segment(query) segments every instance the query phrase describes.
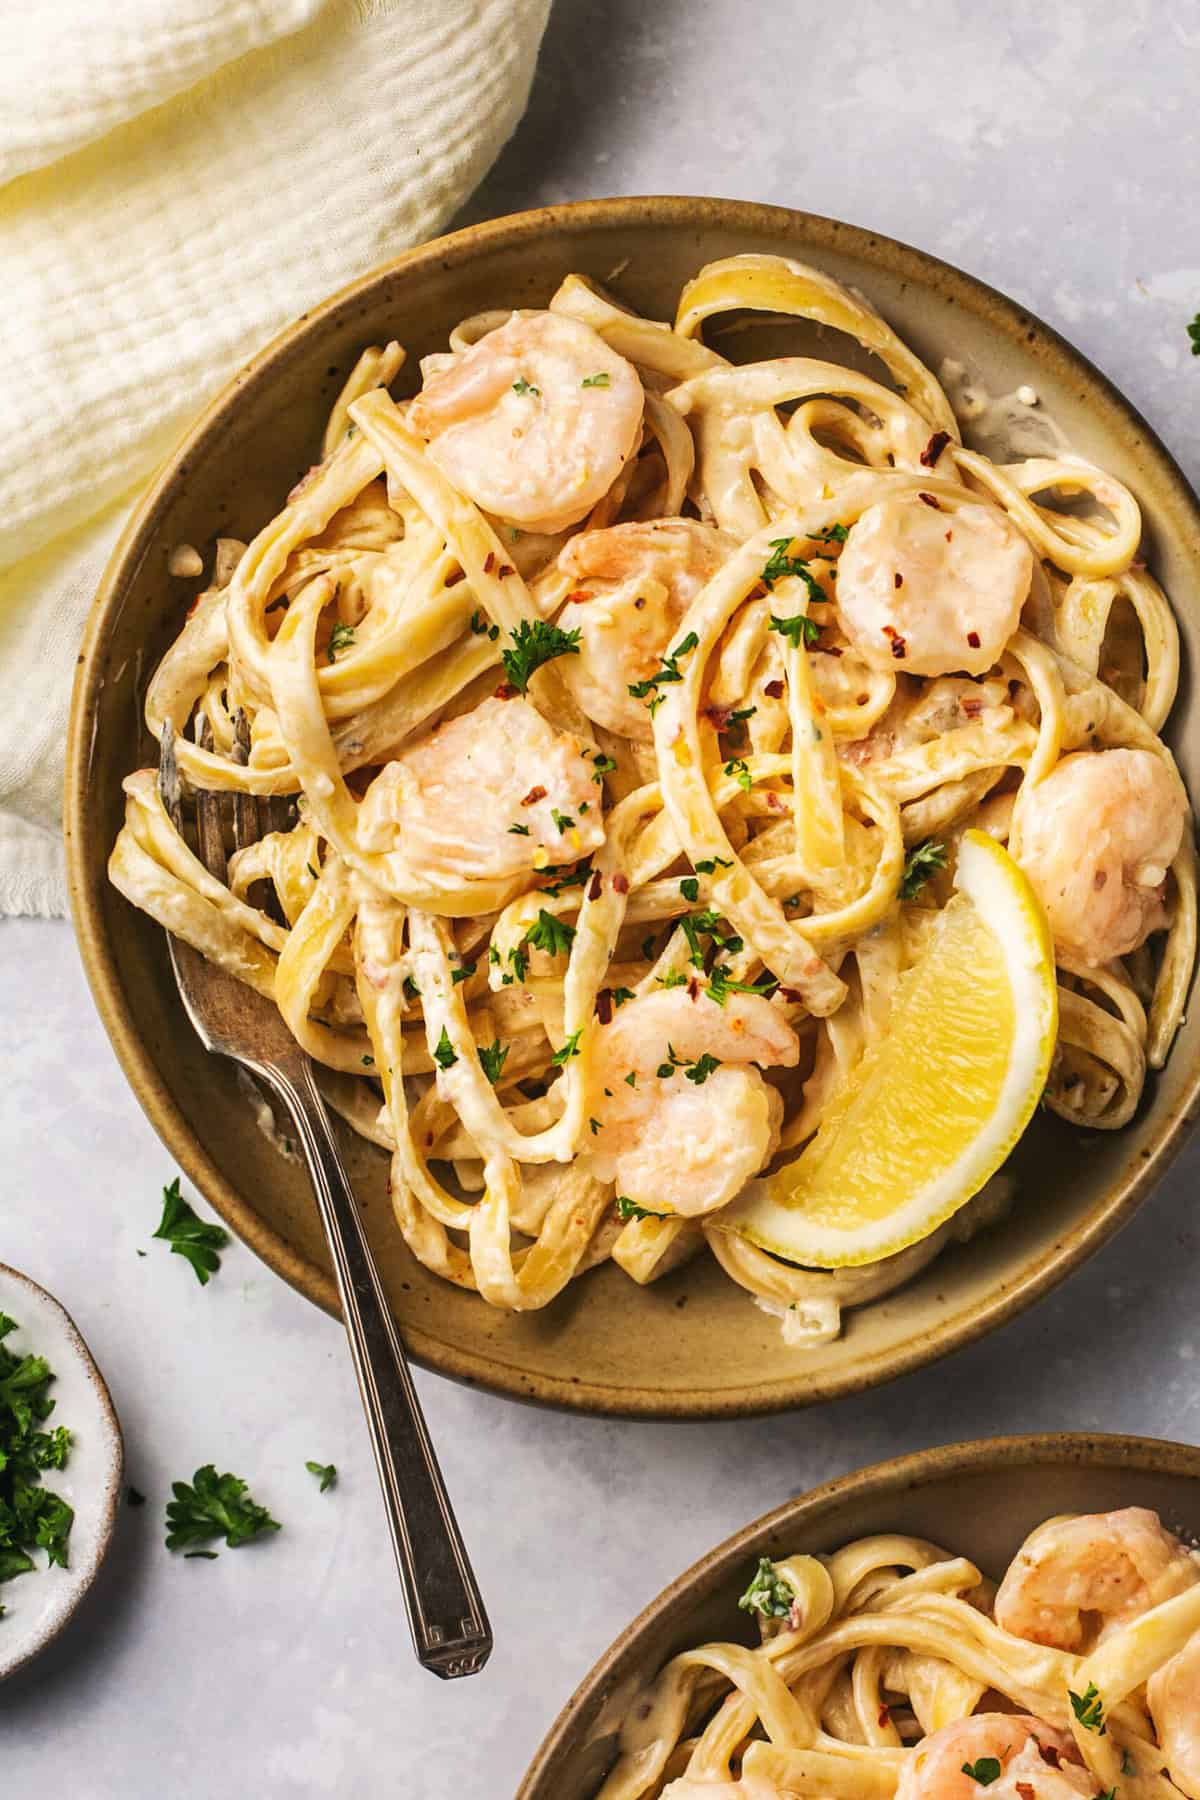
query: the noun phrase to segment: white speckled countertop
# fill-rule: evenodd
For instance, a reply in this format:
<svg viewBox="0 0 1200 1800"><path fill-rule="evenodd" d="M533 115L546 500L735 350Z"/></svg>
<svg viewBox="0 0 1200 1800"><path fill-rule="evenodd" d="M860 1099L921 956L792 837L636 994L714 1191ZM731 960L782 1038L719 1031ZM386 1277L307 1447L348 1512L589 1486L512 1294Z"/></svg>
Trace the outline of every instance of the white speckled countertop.
<svg viewBox="0 0 1200 1800"><path fill-rule="evenodd" d="M95 1018L66 924L0 924L0 1014L5 1024L0 1106L0 1256L52 1289L72 1313L106 1374L125 1427L129 1476L151 1503L126 1513L98 1588L62 1642L0 1692L0 1759L6 1792L90 1800L204 1800L235 1787L266 1796L353 1795L359 1800L507 1800L557 1707L608 1641L671 1576L734 1528L814 1482L868 1461L955 1437L1074 1426L1194 1438L1200 1428L1196 1373L1197 1141L1132 1225L1065 1288L981 1345L877 1392L790 1417L708 1426L625 1424L540 1413L423 1375L418 1382L491 1612L498 1648L483 1676L444 1687L414 1667L342 1333L236 1244L207 1290L150 1235L172 1166L131 1097ZM468 212L471 219L548 202L623 192L713 193L790 204L857 222L920 245L1002 288L1060 329L1112 376L1155 425L1193 480L1200 479L1200 362L1192 363L1184 326L1200 305L1200 219L1189 195L1200 152L1200 19L1193 4L1135 0L1120 8L853 0L830 9L781 0L557 0L528 117ZM266 1544L191 1566L162 1549L162 1507L169 1481L210 1459L246 1475L286 1528ZM337 1462L338 1488L321 1497L304 1459Z"/></svg>

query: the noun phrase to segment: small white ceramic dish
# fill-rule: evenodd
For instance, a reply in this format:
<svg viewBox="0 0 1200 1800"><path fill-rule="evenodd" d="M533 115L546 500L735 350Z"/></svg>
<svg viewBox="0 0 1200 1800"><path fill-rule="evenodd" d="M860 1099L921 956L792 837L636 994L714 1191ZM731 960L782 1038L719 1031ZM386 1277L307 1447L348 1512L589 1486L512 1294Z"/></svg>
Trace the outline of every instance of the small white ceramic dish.
<svg viewBox="0 0 1200 1800"><path fill-rule="evenodd" d="M0 1680L11 1674L50 1642L67 1624L98 1573L112 1537L121 1493L124 1458L120 1425L104 1380L70 1316L49 1293L20 1273L0 1263L0 1310L16 1321L19 1329L4 1340L15 1353L44 1355L56 1377L50 1392L56 1403L46 1428L63 1424L72 1432L72 1450L64 1470L47 1472L46 1480L76 1511L69 1542L69 1568L46 1568L44 1554L36 1552L37 1570L0 1585Z"/></svg>

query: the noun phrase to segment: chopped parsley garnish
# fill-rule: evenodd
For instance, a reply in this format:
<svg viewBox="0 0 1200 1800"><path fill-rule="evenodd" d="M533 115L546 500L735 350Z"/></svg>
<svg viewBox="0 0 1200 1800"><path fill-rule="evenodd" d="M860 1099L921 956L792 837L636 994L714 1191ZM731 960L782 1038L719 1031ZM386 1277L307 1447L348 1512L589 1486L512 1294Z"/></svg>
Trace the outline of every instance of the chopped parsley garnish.
<svg viewBox="0 0 1200 1800"><path fill-rule="evenodd" d="M685 1079L697 1085L703 1085L709 1075L721 1066L720 1061L709 1053L704 1053L697 1061L684 1069Z"/></svg>
<svg viewBox="0 0 1200 1800"><path fill-rule="evenodd" d="M553 822L561 835L568 829L573 827L575 822L571 816L560 812L555 808L551 808L551 814Z"/></svg>
<svg viewBox="0 0 1200 1800"><path fill-rule="evenodd" d="M663 697L655 691L665 685L682 682L683 676L678 667L678 658L687 654L698 646L699 640L696 632L690 632L663 660L660 668L656 674L641 681L628 685L627 691L633 698L644 699L648 698L652 717Z"/></svg>
<svg viewBox="0 0 1200 1800"><path fill-rule="evenodd" d="M201 1221L180 1193L180 1181L177 1176L163 1191L163 1211L159 1225L152 1236L170 1243L172 1252L185 1257L191 1265L201 1285L206 1285L211 1275L220 1268L220 1259L217 1252L229 1244L228 1234L222 1227Z"/></svg>
<svg viewBox="0 0 1200 1800"><path fill-rule="evenodd" d="M667 1218L669 1214L654 1212L639 1205L627 1196L618 1196L615 1201L616 1211L621 1219L627 1221L635 1219L658 1218Z"/></svg>
<svg viewBox="0 0 1200 1800"><path fill-rule="evenodd" d="M775 976L767 975L756 982L749 983L730 979L725 965L717 962L711 970L705 992L709 998L723 1007L729 993L757 994L769 997L775 992L779 984Z"/></svg>
<svg viewBox="0 0 1200 1800"><path fill-rule="evenodd" d="M697 877L685 877L680 882L680 890L684 898L694 905L699 900L699 883Z"/></svg>
<svg viewBox="0 0 1200 1800"><path fill-rule="evenodd" d="M580 385L584 388L608 388L610 384L610 373L601 371L583 379Z"/></svg>
<svg viewBox="0 0 1200 1800"><path fill-rule="evenodd" d="M589 1126L593 1135L598 1134L601 1128L599 1121L592 1116L589 1120Z"/></svg>
<svg viewBox="0 0 1200 1800"><path fill-rule="evenodd" d="M625 1003L635 998L634 991L624 987L618 987L609 991L614 1008L618 1008Z"/></svg>
<svg viewBox="0 0 1200 1800"><path fill-rule="evenodd" d="M68 1567L68 1541L75 1513L67 1502L41 1482L42 1471L63 1468L68 1460L72 1434L62 1425L48 1432L39 1428L55 1407L47 1391L55 1376L44 1356L12 1352L0 1341L0 1583L36 1568L31 1551L40 1548L47 1553L48 1566ZM19 1328L16 1321L0 1312L0 1340Z"/></svg>
<svg viewBox="0 0 1200 1800"><path fill-rule="evenodd" d="M1082 1696L1069 1689L1068 1694L1075 1720L1086 1729L1102 1736L1107 1734L1103 1718L1103 1708L1101 1696L1094 1683L1090 1683Z"/></svg>
<svg viewBox="0 0 1200 1800"><path fill-rule="evenodd" d="M757 705L751 705L732 712L726 721L725 729L741 726L747 720L757 713Z"/></svg>
<svg viewBox="0 0 1200 1800"><path fill-rule="evenodd" d="M697 968L703 967L705 959L705 947L701 942L701 937L707 937L733 955L743 948L743 941L738 937L724 933L720 928L720 914L715 908L709 908L697 913L685 916L678 921L689 946L689 961Z"/></svg>
<svg viewBox="0 0 1200 1800"><path fill-rule="evenodd" d="M746 759L732 759L724 764L724 773L728 776L736 776L738 784L744 792L750 793L753 784Z"/></svg>
<svg viewBox="0 0 1200 1800"><path fill-rule="evenodd" d="M474 960L463 964L452 971L452 985L458 985L467 980L476 973L477 964Z"/></svg>
<svg viewBox="0 0 1200 1800"><path fill-rule="evenodd" d="M1197 313L1186 329L1191 342L1191 354L1200 356L1200 313Z"/></svg>
<svg viewBox="0 0 1200 1800"><path fill-rule="evenodd" d="M319 1480L319 1490L322 1494L337 1482L337 1470L334 1464L323 1465L313 1460L308 1460L305 1464L306 1469Z"/></svg>
<svg viewBox="0 0 1200 1800"><path fill-rule="evenodd" d="M564 954L569 952L576 934L575 928L544 909L540 909L536 920L527 930L523 941L552 955Z"/></svg>
<svg viewBox="0 0 1200 1800"><path fill-rule="evenodd" d="M568 1036L561 1047L551 1056L551 1065L562 1067L572 1058L579 1055L578 1041L581 1035L582 1026L573 1033Z"/></svg>
<svg viewBox="0 0 1200 1800"><path fill-rule="evenodd" d="M478 1059L488 1080L494 1087L499 1080L511 1046L507 1045L502 1046L497 1038L490 1047L482 1045L478 1046Z"/></svg>
<svg viewBox="0 0 1200 1800"><path fill-rule="evenodd" d="M1003 1767L998 1759L991 1757L979 1757L974 1764L964 1762L961 1766L962 1772L981 1786L988 1786L1000 1777Z"/></svg>
<svg viewBox="0 0 1200 1800"><path fill-rule="evenodd" d="M807 534L810 541L828 543L834 542L845 543L848 533L847 529L842 523L836 523L830 527L820 528Z"/></svg>
<svg viewBox="0 0 1200 1800"><path fill-rule="evenodd" d="M1121 1759L1121 1773L1128 1777L1136 1775L1136 1765L1127 1748L1123 1748Z"/></svg>
<svg viewBox="0 0 1200 1800"><path fill-rule="evenodd" d="M406 975L402 985L403 995L412 1002L421 997L421 991L416 981L411 975Z"/></svg>
<svg viewBox="0 0 1200 1800"><path fill-rule="evenodd" d="M733 860L718 857L710 859L702 859L695 864L696 870L700 873L714 873L717 868L729 868L733 866Z"/></svg>
<svg viewBox="0 0 1200 1800"><path fill-rule="evenodd" d="M314 881L318 880L319 876L318 872L310 862L305 864L307 871Z"/></svg>
<svg viewBox="0 0 1200 1800"><path fill-rule="evenodd" d="M755 1573L749 1585L738 1601L739 1608L748 1612L755 1612L764 1618L785 1618L790 1615L796 1597L792 1588L776 1574L772 1562L767 1557L760 1557Z"/></svg>
<svg viewBox="0 0 1200 1800"><path fill-rule="evenodd" d="M794 557L789 554L791 541L790 537L771 541L772 554L761 573L761 579L769 590L773 590L776 582L787 577L796 577L803 581L812 600L824 603L827 597L805 559Z"/></svg>
<svg viewBox="0 0 1200 1800"><path fill-rule="evenodd" d="M604 774L614 772L617 766L615 759L607 755L598 753L593 762L593 782L602 783Z"/></svg>
<svg viewBox="0 0 1200 1800"><path fill-rule="evenodd" d="M522 620L511 634L513 648L502 651L501 659L510 683L523 695L527 690L529 681L535 671L544 664L564 654L578 654L581 634L580 628L566 631L541 619L532 621Z"/></svg>
<svg viewBox="0 0 1200 1800"><path fill-rule="evenodd" d="M926 839L913 848L906 859L900 884L899 891L901 900L911 900L916 896L936 871L944 869L947 859L947 851L942 843L933 839Z"/></svg>
<svg viewBox="0 0 1200 1800"><path fill-rule="evenodd" d="M783 618L771 614L770 619L770 628L784 636L793 648L798 648L803 644L809 646L815 645L820 640L820 626L805 614L796 614Z"/></svg>
<svg viewBox="0 0 1200 1800"><path fill-rule="evenodd" d="M329 640L327 653L329 662L334 663L337 653L352 646L355 641L355 628L339 621L333 627Z"/></svg>
<svg viewBox="0 0 1200 1800"><path fill-rule="evenodd" d="M513 976L505 975L502 979L502 985L510 985L514 978L519 982L523 983L529 966L529 958L523 946L519 945L508 952L508 958L513 970Z"/></svg>
<svg viewBox="0 0 1200 1800"><path fill-rule="evenodd" d="M246 1482L229 1473L218 1475L214 1465L208 1464L196 1470L191 1484L177 1481L172 1484L173 1499L166 1506L166 1547L171 1550L184 1549L220 1538L231 1548L240 1547L265 1533L279 1530L280 1526L263 1506L256 1503L248 1494Z"/></svg>
<svg viewBox="0 0 1200 1800"><path fill-rule="evenodd" d="M471 632L476 635L485 636L494 642L499 638L499 627L495 625L490 625L486 617L478 608L472 612L469 623Z"/></svg>
<svg viewBox="0 0 1200 1800"><path fill-rule="evenodd" d="M530 828L522 823L513 823L508 829L509 834L525 836L526 837L530 836Z"/></svg>
<svg viewBox="0 0 1200 1800"><path fill-rule="evenodd" d="M655 934L651 933L642 941L641 948L641 953L644 959L652 961L655 960Z"/></svg>
<svg viewBox="0 0 1200 1800"><path fill-rule="evenodd" d="M668 1079L673 1076L676 1069L683 1066L685 1059L679 1058L672 1045L668 1042L667 1051L668 1059L658 1066L656 1074L659 1079Z"/></svg>
<svg viewBox="0 0 1200 1800"><path fill-rule="evenodd" d="M637 1077L636 1070L631 1069L624 1078L625 1083L631 1087L636 1087L637 1083Z"/></svg>
<svg viewBox="0 0 1200 1800"><path fill-rule="evenodd" d="M444 1072L457 1063L458 1057L451 1044L448 1035L447 1028L443 1026L439 1040L433 1052L433 1059Z"/></svg>
<svg viewBox="0 0 1200 1800"><path fill-rule="evenodd" d="M512 384L512 390L520 396L539 397L541 390L537 387L531 384L522 376Z"/></svg>
<svg viewBox="0 0 1200 1800"><path fill-rule="evenodd" d="M365 1053L361 1058L361 1062L364 1067L373 1067L375 1062L374 1056Z"/></svg>
<svg viewBox="0 0 1200 1800"><path fill-rule="evenodd" d="M558 881L543 887L538 891L555 898L573 887L585 885L592 873L591 859L588 858L563 875ZM558 873L557 869L547 872Z"/></svg>
<svg viewBox="0 0 1200 1800"><path fill-rule="evenodd" d="M671 970L665 975L655 977L656 983L666 989L670 989L686 985L688 979L681 970Z"/></svg>

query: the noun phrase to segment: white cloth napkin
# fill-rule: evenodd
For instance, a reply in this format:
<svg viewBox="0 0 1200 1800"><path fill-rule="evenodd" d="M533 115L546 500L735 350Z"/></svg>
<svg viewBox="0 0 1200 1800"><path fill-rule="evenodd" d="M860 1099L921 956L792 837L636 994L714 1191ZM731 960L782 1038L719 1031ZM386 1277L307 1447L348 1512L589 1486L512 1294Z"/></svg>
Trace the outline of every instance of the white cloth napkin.
<svg viewBox="0 0 1200 1800"><path fill-rule="evenodd" d="M0 8L0 829L0 913L66 911L59 823L64 731L77 643L99 574L132 500L196 411L264 340L327 293L407 246L435 234L477 184L522 116L551 0L55 0L54 6Z"/></svg>

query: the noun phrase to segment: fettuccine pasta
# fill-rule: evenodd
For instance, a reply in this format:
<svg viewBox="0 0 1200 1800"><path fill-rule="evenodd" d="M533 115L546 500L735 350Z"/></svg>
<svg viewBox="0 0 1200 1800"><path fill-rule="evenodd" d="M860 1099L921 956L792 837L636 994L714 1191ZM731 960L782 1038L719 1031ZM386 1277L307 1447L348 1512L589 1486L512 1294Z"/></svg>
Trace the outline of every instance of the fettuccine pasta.
<svg viewBox="0 0 1200 1800"><path fill-rule="evenodd" d="M318 461L249 545L219 541L212 574L149 685L145 718L155 740L170 736L184 791L224 791L257 810L264 833L215 881L165 809L152 768L133 773L109 873L130 901L276 1004L346 1120L389 1153L397 1225L423 1265L503 1309L543 1308L577 1275L609 1259L646 1284L706 1247L803 1342L836 1335L842 1309L889 1291L1000 1208L995 1185L927 1239L881 1262L837 1271L792 1268L719 1224L749 1178L804 1144L887 1020L896 983L929 943L967 827L1006 841L1042 895L1058 944L1061 1028L1045 1104L1072 1123L1112 1129L1128 1122L1178 1028L1195 955L1195 881L1186 796L1161 736L1178 677L1178 638L1167 598L1139 559L1139 507L1110 475L1070 453L999 465L966 448L940 385L867 303L816 271L775 256L739 256L703 269L683 292L674 326L637 317L579 276L566 279L544 311L482 313L457 325L410 400L390 396L405 355L396 342L365 351L333 409ZM882 379L802 355L734 365L700 335L743 311L813 320L874 352Z"/></svg>
<svg viewBox="0 0 1200 1800"><path fill-rule="evenodd" d="M621 1729L619 1758L598 1792L598 1800L892 1800L1020 1800L1197 1800L1200 1795L1200 1559L1143 1508L1053 1519L1030 1534L997 1589L973 1563L917 1538L885 1534L853 1542L832 1555L762 1558L738 1606L757 1621L761 1642L709 1642L675 1656L629 1709Z"/></svg>

